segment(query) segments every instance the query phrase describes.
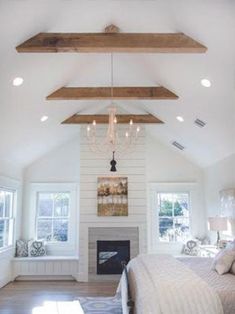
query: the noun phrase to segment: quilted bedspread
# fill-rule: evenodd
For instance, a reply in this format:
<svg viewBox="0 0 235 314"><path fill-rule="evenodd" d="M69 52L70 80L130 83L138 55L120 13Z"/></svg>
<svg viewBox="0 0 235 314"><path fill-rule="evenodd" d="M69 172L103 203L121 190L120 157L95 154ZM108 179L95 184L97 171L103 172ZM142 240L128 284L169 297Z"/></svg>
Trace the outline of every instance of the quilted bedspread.
<svg viewBox="0 0 235 314"><path fill-rule="evenodd" d="M222 303L224 314L235 314L235 275L229 273L222 275L220 275L215 271L211 269L212 262L211 258L190 257L186 258L179 258L180 261L186 265L205 281L206 281L211 288L218 294Z"/></svg>
<svg viewBox="0 0 235 314"><path fill-rule="evenodd" d="M167 255L158 255L151 254L147 255L141 255L133 259L128 265L128 271L132 295L135 305L135 314L223 314L223 308L219 296L208 284L188 267L171 256ZM126 305L127 295L127 287L125 283L125 276L122 276L119 287L122 296L123 306L123 314L129 313Z"/></svg>

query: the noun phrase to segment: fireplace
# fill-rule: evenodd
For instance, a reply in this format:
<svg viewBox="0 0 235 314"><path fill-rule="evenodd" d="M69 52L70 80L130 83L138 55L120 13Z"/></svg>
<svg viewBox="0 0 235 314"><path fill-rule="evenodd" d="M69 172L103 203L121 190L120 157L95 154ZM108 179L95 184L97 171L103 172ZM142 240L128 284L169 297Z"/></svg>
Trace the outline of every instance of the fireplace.
<svg viewBox="0 0 235 314"><path fill-rule="evenodd" d="M130 259L130 242L129 240L127 241L97 241L97 274L121 274L122 272L122 264L120 263L124 262L128 263Z"/></svg>

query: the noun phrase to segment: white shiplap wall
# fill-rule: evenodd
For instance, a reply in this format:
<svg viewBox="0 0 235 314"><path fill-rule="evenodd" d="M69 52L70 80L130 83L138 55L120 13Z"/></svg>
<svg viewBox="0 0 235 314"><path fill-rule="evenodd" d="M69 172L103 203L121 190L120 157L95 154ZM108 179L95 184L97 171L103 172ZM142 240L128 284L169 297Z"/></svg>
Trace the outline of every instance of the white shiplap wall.
<svg viewBox="0 0 235 314"><path fill-rule="evenodd" d="M146 142L145 131L143 128L135 148L130 152L124 152L121 156L116 158L117 162L117 172L113 174L110 171L110 162L111 156L104 157L96 154L91 151L86 137L85 129L81 129L80 148L80 230L79 269L79 280L88 281L88 227L138 227L140 231L139 252L146 252L146 214L147 210L146 193L146 163L145 148ZM128 217L97 217L97 178L100 176L109 176L111 175L128 177L128 195L129 213ZM105 129L98 133L102 137L105 133Z"/></svg>

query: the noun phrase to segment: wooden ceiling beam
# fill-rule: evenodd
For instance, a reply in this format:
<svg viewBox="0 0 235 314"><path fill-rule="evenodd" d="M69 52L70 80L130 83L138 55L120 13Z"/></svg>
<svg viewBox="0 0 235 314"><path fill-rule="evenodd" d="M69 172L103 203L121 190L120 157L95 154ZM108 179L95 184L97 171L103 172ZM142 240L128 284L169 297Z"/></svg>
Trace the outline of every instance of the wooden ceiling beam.
<svg viewBox="0 0 235 314"><path fill-rule="evenodd" d="M205 53L207 49L206 47L183 33L129 33L108 32L104 33L40 33L24 42L15 48L19 53L55 53L60 52L67 53L108 53L112 52L125 53Z"/></svg>
<svg viewBox="0 0 235 314"><path fill-rule="evenodd" d="M97 124L108 124L109 119L109 115L102 114L82 115L76 114L63 121L62 124L87 124L91 123L95 120ZM128 124L132 119L133 123L140 124L151 124L156 123L160 124L165 123L156 117L150 114L137 115L133 114L123 114L121 115L116 115L117 121L120 124Z"/></svg>
<svg viewBox="0 0 235 314"><path fill-rule="evenodd" d="M143 99L152 100L162 100L167 99L171 100L178 99L178 96L169 90L163 87L113 87L113 99L120 100L120 99L131 100ZM95 99L99 100L110 99L111 97L111 88L109 87L63 87L54 92L46 98L49 100L95 100Z"/></svg>

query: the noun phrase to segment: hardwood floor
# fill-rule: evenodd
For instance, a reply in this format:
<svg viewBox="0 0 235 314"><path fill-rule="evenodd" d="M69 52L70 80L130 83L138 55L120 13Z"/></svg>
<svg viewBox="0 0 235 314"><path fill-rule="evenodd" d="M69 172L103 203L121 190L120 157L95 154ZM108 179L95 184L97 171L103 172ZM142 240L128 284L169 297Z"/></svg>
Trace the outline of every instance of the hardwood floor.
<svg viewBox="0 0 235 314"><path fill-rule="evenodd" d="M57 311L49 310L45 306L45 302L51 302L52 305L56 306L56 302L71 302L82 296L111 296L115 295L117 284L116 282L107 282L79 283L71 281L36 281L28 282L14 282L9 284L0 290L0 313L3 314L52 314L57 313ZM64 314L71 314L73 313L65 311Z"/></svg>

